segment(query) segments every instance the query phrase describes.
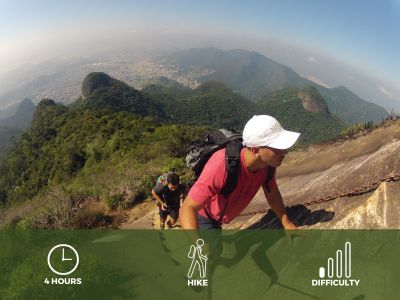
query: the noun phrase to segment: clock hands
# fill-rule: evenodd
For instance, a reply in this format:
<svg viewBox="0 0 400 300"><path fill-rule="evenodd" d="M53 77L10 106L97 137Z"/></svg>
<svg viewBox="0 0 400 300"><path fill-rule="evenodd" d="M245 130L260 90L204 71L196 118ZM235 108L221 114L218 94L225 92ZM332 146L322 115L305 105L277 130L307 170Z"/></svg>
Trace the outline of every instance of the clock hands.
<svg viewBox="0 0 400 300"><path fill-rule="evenodd" d="M72 260L72 258L65 258L64 253L64 247L62 250L62 261L65 261Z"/></svg>

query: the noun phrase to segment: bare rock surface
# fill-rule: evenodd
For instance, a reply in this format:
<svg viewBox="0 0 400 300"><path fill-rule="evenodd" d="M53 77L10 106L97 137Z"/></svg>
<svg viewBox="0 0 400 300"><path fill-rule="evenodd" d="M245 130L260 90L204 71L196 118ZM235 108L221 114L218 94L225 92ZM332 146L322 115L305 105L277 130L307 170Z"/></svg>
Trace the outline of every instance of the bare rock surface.
<svg viewBox="0 0 400 300"><path fill-rule="evenodd" d="M313 146L306 149L290 153L284 163L278 170L278 184L285 201L289 214L296 224L302 228L349 229L386 228L400 228L400 181L382 181L383 178L389 178L400 173L400 121L387 123L367 134L362 135L354 139L322 145ZM281 224L270 210L263 194L260 190L243 214L224 228L281 228ZM343 195L332 200L312 205L306 203L336 195ZM365 193L359 193L362 187L375 186L372 190ZM353 191L353 196L345 196Z"/></svg>

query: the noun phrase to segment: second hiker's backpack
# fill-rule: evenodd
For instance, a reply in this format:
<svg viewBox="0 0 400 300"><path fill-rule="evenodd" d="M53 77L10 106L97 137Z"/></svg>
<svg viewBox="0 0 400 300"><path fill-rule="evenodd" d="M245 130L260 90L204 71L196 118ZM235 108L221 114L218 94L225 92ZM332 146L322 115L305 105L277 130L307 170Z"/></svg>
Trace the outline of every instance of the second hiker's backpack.
<svg viewBox="0 0 400 300"><path fill-rule="evenodd" d="M193 170L195 174L195 180L197 180L210 157L217 151L223 148L226 148L225 159L225 165L227 173L227 180L225 186L222 188L221 193L225 197L231 193L237 185L240 169L240 152L243 147L241 134L224 129L219 130L208 133L202 143L196 146L191 147L187 152L186 159L187 166ZM266 186L268 190L268 183L273 177L275 173L275 168L269 167L266 182Z"/></svg>
<svg viewBox="0 0 400 300"><path fill-rule="evenodd" d="M169 172L165 173L164 173L160 175L157 179L156 183L164 183L162 184L167 185L167 177L169 173Z"/></svg>

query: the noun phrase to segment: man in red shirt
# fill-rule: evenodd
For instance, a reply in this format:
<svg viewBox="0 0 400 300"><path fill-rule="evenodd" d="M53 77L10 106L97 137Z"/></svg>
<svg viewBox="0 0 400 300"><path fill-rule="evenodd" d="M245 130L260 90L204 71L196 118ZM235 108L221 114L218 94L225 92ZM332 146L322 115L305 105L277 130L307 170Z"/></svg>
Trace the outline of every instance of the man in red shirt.
<svg viewBox="0 0 400 300"><path fill-rule="evenodd" d="M275 118L265 115L258 115L249 120L243 129L243 148L240 154L240 168L238 182L235 188L226 198L221 194L221 190L225 185L227 178L225 163L225 148L215 152L206 164L199 178L193 186L182 206L180 213L180 221L183 229L209 229L213 228L220 229L223 222L227 224L241 213L253 198L261 186L272 209L281 221L285 229L295 229L296 227L288 217L280 192L276 183L275 177L270 180L267 189L265 182L267 175L268 167L278 167L282 162L290 147L298 140L299 133L284 130Z"/></svg>

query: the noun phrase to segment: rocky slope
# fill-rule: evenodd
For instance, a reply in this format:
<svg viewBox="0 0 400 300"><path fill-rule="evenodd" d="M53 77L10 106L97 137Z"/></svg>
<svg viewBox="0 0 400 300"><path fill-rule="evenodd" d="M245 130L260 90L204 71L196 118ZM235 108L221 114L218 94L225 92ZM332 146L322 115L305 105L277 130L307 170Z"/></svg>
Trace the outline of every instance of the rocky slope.
<svg viewBox="0 0 400 300"><path fill-rule="evenodd" d="M400 204L398 200L400 193L400 163L397 156L400 151L400 120L387 122L369 133L365 133L354 139L310 147L305 150L290 153L278 173L278 183L289 213L296 224L302 228L344 229L391 228L400 228ZM281 225L270 211L261 190L239 218L235 219L227 228L279 228ZM321 199L327 199L320 203L314 203Z"/></svg>

